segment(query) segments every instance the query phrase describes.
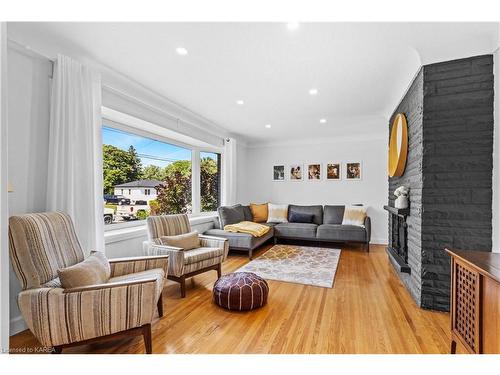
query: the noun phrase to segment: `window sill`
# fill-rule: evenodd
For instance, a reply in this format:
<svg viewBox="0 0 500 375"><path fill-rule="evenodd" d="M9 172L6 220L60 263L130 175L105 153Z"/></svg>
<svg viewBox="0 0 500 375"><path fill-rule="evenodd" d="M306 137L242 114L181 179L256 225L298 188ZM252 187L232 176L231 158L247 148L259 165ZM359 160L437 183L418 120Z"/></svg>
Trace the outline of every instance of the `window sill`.
<svg viewBox="0 0 500 375"><path fill-rule="evenodd" d="M113 228L106 228L104 235L105 245L109 244L123 241L135 238L147 236L147 229L145 221L138 221L140 222L128 223L127 227ZM211 212L209 213L203 213L199 215L189 217L189 221L191 225L195 225L212 222L217 216L216 213Z"/></svg>

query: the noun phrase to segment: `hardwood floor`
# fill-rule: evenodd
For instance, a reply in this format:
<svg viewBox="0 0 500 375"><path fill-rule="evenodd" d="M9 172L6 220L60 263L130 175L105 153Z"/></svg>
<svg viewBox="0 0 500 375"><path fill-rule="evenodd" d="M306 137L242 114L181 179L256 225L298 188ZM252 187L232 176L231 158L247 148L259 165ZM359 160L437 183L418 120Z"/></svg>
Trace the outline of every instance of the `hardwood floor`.
<svg viewBox="0 0 500 375"><path fill-rule="evenodd" d="M273 281L269 281L270 291L268 304L259 310L242 313L225 311L212 303L211 289L216 279L216 271L194 277L193 281L187 282L187 297L181 300L178 285L169 281L163 293L165 316L153 322L153 353L384 353L449 353L449 314L419 309L402 284L389 263L383 246L372 245L369 254L356 247L344 247L332 289ZM145 353L142 338L137 337L66 349L63 353ZM11 348L35 347L40 345L28 330L10 338ZM230 273L249 261L245 255L232 252L223 266L223 273ZM258 250L255 257L269 249L270 245Z"/></svg>

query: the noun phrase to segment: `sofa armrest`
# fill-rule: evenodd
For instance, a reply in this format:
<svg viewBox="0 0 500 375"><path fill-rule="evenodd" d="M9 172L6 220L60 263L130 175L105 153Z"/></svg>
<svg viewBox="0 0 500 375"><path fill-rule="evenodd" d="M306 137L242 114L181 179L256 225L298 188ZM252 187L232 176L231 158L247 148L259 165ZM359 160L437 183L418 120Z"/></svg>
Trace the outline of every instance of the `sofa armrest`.
<svg viewBox="0 0 500 375"><path fill-rule="evenodd" d="M369 243L371 239L371 220L369 216L366 216L365 219L364 224L366 233L366 237L367 241L365 242Z"/></svg>
<svg viewBox="0 0 500 375"><path fill-rule="evenodd" d="M111 277L115 277L144 271L157 268L162 268L167 276L168 268L169 258L168 254L159 254L160 255L134 257L120 258L109 259L109 261L111 268Z"/></svg>

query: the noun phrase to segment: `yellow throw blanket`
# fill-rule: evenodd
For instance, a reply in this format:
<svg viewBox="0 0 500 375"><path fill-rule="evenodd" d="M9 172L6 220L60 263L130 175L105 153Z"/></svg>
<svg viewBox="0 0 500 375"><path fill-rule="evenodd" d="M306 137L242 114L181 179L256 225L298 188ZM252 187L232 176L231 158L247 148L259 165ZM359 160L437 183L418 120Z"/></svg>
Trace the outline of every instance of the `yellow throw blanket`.
<svg viewBox="0 0 500 375"><path fill-rule="evenodd" d="M250 234L255 237L260 237L266 234L271 228L268 226L253 222L247 221L242 222L238 223L224 226L224 230L230 232L237 232Z"/></svg>

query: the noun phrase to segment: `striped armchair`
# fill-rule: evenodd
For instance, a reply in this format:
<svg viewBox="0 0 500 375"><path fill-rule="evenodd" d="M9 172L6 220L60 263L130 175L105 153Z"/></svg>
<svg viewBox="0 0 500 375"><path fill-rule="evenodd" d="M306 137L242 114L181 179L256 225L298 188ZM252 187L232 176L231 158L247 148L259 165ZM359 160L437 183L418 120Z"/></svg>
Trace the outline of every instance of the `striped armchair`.
<svg viewBox="0 0 500 375"><path fill-rule="evenodd" d="M10 217L9 223L9 246L12 265L21 283L22 289L18 297L19 308L30 330L43 346L52 347L56 353L60 353L64 347L86 344L94 341L132 335L143 335L147 353L152 353L151 332L151 324L156 307L161 317L163 313L161 294L168 267L168 256L112 259L110 263L111 269L111 277L107 283L68 289L62 289L56 270L76 264L84 260L84 254L77 237L70 217L64 213L50 212Z"/></svg>
<svg viewBox="0 0 500 375"><path fill-rule="evenodd" d="M187 250L162 244L161 237L166 236L173 236L188 233L192 231L187 215L183 214L173 215L153 216L147 217L147 222L149 241L146 251L151 255L169 255L169 260L168 279L178 282L181 288L181 297L185 297L186 293L185 284L185 279L212 270L216 270L219 279L221 275L221 267L222 263L227 257L229 249L229 245L227 239L203 235L199 235L200 243L200 247L195 249Z"/></svg>

